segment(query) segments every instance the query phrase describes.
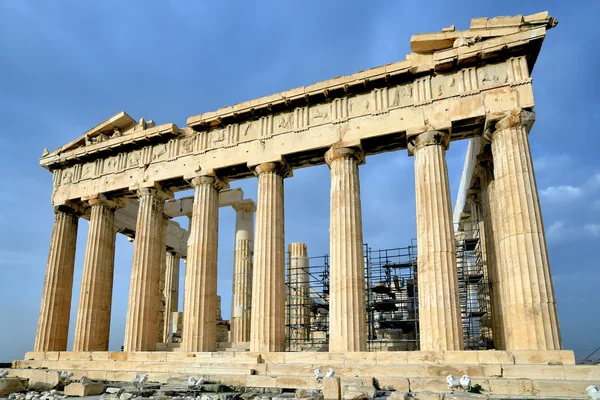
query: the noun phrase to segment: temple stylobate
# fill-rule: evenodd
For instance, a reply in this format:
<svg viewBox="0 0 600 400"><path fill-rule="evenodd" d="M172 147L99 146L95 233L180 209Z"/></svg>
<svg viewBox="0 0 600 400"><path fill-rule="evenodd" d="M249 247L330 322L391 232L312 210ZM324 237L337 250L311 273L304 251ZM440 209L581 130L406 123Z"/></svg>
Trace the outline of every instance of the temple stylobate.
<svg viewBox="0 0 600 400"><path fill-rule="evenodd" d="M290 304L315 307L316 290L307 280L292 290L286 277L286 258L284 186L297 168L327 164L331 174L327 307L326 348L331 355L369 352L368 281L366 277L359 170L371 155L392 151L414 158L415 174L417 261L418 280L396 283L396 288L418 286L418 348L443 360L446 354L459 354L476 364L502 364L506 353L526 364L554 360L572 364L572 353L562 349L547 248L528 137L535 118L531 73L546 34L558 22L546 13L523 16L472 19L469 30L444 29L441 33L415 34L405 60L189 117L185 127L134 119L122 111L54 152L45 151L40 164L53 173L55 218L33 359L37 353L66 352L78 218L90 220L74 346L75 352L107 352L116 232L132 236L134 248L124 347L125 354L149 351L215 355L225 341L247 356L259 354L259 362L287 362L288 357L269 355L290 350L289 337L311 337L310 328L291 334L285 321L310 321L309 312L289 311ZM479 227L479 241L485 261L484 275L490 280L490 330L496 352L483 355L465 350L464 309L461 298L461 265L457 261L457 223L461 232L466 224ZM232 206L237 212L231 327L223 330L217 293L218 206ZM456 140L471 140L458 204L453 218L445 153ZM257 179L259 189L254 202L228 186L241 178ZM310 279L305 244L290 244L292 265L301 265L303 279ZM179 258L186 258L183 316L177 308ZM189 232L182 229L172 218L187 215L190 219ZM194 189L194 197L175 198L178 191ZM513 354L527 354L527 362Z"/></svg>

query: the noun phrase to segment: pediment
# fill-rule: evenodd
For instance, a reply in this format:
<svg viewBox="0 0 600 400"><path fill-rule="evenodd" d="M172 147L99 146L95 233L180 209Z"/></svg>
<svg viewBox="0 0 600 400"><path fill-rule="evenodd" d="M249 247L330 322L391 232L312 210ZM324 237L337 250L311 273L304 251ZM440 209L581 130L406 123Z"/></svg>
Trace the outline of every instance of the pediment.
<svg viewBox="0 0 600 400"><path fill-rule="evenodd" d="M152 120L146 121L142 118L137 122L123 110L87 131L76 139L51 152L44 151L40 163L44 167L50 169L57 164L109 151L141 141L150 140L156 137L178 135L178 129L176 125L170 123L158 126Z"/></svg>

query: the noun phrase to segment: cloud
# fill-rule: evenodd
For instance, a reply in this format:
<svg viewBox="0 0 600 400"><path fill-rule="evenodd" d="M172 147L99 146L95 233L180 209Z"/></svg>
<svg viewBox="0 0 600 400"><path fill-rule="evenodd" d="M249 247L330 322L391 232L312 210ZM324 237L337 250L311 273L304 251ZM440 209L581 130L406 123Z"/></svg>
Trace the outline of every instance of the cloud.
<svg viewBox="0 0 600 400"><path fill-rule="evenodd" d="M584 226L584 230L596 237L600 237L600 224L587 224Z"/></svg>
<svg viewBox="0 0 600 400"><path fill-rule="evenodd" d="M561 185L559 186L550 186L540 191L540 195L547 198L551 200L571 200L580 197L583 193L582 188L569 185Z"/></svg>

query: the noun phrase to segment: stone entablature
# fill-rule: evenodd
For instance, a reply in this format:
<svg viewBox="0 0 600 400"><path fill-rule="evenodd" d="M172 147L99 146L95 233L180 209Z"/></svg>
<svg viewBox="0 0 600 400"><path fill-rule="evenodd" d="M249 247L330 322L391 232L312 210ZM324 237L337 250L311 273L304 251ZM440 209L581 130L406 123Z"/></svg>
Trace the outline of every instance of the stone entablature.
<svg viewBox="0 0 600 400"><path fill-rule="evenodd" d="M165 182L177 189L186 189L191 186L183 179L193 175L198 169L219 171L225 178L234 179L253 175L250 167L263 163L284 159L292 168L325 163L324 152L336 142L361 143L367 155L389 150L406 148L406 134L442 126L451 128L451 141L482 134L487 114L517 108L532 108L534 104L531 86L530 72L547 29L552 26L553 19L543 14L522 18L519 24L511 27L480 27L476 24L468 31L457 31L412 36L411 44L414 52L404 61L363 71L348 77L341 77L188 118L188 127L179 129L173 123L142 129L146 124L138 124L114 138L106 136L105 141L86 145L79 140L79 148L64 147L43 157L40 164L55 173L53 200L55 205L100 192L130 192L129 188ZM462 43L462 37L476 42Z"/></svg>

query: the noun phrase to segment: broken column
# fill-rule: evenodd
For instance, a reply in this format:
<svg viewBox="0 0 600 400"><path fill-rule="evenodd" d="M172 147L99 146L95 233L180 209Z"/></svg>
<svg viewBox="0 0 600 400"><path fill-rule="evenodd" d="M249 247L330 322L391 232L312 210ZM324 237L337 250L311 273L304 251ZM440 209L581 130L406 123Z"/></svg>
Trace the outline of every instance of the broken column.
<svg viewBox="0 0 600 400"><path fill-rule="evenodd" d="M228 185L215 175L213 171L207 171L193 178L191 182L195 189L192 218L188 245L185 284L184 308L182 340L182 350L189 352L202 352L215 351L217 342L216 335L216 316L218 232L219 191Z"/></svg>
<svg viewBox="0 0 600 400"><path fill-rule="evenodd" d="M258 189L256 219L256 229L253 273L250 351L254 352L285 351L285 282L284 278L285 258L284 223L284 178L291 176L291 169L283 162L271 162L258 165L254 170L258 178Z"/></svg>
<svg viewBox="0 0 600 400"><path fill-rule="evenodd" d="M456 253L449 183L445 153L449 145L450 136L448 132L438 131L426 131L410 138L409 152L414 154L418 259L418 284L420 351L446 351L463 350L464 346L458 283Z"/></svg>
<svg viewBox="0 0 600 400"><path fill-rule="evenodd" d="M164 313L165 313L163 333L164 340L168 343L171 339L172 332L171 329L172 324L171 322L173 313L178 311L179 285L180 256L171 252L167 252L166 257L166 266L165 279L164 296L165 300Z"/></svg>
<svg viewBox="0 0 600 400"><path fill-rule="evenodd" d="M78 221L78 217L72 209L64 206L55 207L55 218L48 258L40 311L34 348L36 352L53 351L66 351L67 347L73 280Z"/></svg>
<svg viewBox="0 0 600 400"><path fill-rule="evenodd" d="M502 288L506 349L511 350L559 350L562 346L557 317L553 285L546 246L546 242L536 183L528 139L528 134L535 117L534 112L518 109L507 113L485 134L491 141L495 187L493 201L497 202L496 208L501 210L498 221L499 246L503 264L500 272Z"/></svg>
<svg viewBox="0 0 600 400"><path fill-rule="evenodd" d="M364 251L363 247L362 218L358 165L364 163L364 154L357 148L335 146L326 152L325 158L331 173L330 207L330 281L329 340L329 352L340 352L366 351L367 337L365 291Z"/></svg>
<svg viewBox="0 0 600 400"><path fill-rule="evenodd" d="M108 199L102 194L86 200L91 205L91 214L81 284L79 303L73 347L73 351L108 351L112 302L116 232L114 222L116 209L125 205L121 202Z"/></svg>
<svg viewBox="0 0 600 400"><path fill-rule="evenodd" d="M137 191L140 203L137 219L128 307L126 323L124 347L124 351L152 351L156 349L157 332L158 328L160 271L164 250L164 236L165 222L163 214L164 201L172 195L168 192L154 188L142 188Z"/></svg>
<svg viewBox="0 0 600 400"><path fill-rule="evenodd" d="M234 249L234 263L232 297L231 326L231 342L236 343L246 342L250 341L250 327L252 300L252 280L253 266L252 262L253 250L254 218L254 213L256 210L256 204L251 200L244 200L234 203L232 207L236 210L236 227Z"/></svg>
<svg viewBox="0 0 600 400"><path fill-rule="evenodd" d="M305 243L296 243L289 243L288 249L289 255L289 268L288 272L289 290L289 298L288 302L290 330L290 337L292 344L298 344L309 339L310 331L310 312L309 303L310 299L309 272L309 260L307 254L307 247Z"/></svg>

